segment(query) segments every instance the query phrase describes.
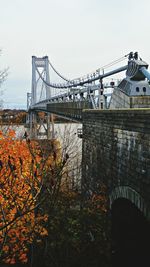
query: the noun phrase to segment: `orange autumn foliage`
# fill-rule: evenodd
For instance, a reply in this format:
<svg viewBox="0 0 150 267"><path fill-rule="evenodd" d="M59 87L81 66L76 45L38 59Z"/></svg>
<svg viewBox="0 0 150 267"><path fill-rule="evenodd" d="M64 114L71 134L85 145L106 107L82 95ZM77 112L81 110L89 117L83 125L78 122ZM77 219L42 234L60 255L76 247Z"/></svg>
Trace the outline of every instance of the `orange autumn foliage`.
<svg viewBox="0 0 150 267"><path fill-rule="evenodd" d="M36 207L40 204L40 195L43 183L43 172L48 169L48 164L52 160L50 156L45 163L38 145L35 141L23 140L16 140L14 131L10 130L7 134L0 133L0 259L6 263L12 264L19 262L26 263L28 259L27 258L29 244L31 244L36 235L41 236L41 239L47 235L47 231L44 226L44 221L45 223L49 217L45 214L41 214L35 211Z"/></svg>

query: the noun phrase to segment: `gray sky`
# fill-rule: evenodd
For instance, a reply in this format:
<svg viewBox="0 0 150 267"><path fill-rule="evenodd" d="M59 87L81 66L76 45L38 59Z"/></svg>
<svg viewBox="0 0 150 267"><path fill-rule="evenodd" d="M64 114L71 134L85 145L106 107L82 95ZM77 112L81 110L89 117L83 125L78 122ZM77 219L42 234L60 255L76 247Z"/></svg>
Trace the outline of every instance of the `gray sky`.
<svg viewBox="0 0 150 267"><path fill-rule="evenodd" d="M143 60L150 63L150 24L149 20L150 0L144 0L143 1L133 0L60 0L0 0L0 49L2 49L2 55L0 58L0 69L9 66L9 75L7 81L3 84L5 107L13 107L15 108L26 107L26 93L31 91L31 55L42 56L48 55L50 60L59 72L70 78L74 78L88 73L110 62L123 56L131 51L138 51Z"/></svg>

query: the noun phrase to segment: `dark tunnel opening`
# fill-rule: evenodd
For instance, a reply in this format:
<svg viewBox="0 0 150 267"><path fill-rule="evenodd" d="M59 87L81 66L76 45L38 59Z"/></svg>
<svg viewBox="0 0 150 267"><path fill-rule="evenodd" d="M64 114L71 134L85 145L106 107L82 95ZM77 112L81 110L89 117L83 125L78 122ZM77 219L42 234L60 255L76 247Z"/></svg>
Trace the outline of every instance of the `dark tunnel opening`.
<svg viewBox="0 0 150 267"><path fill-rule="evenodd" d="M111 214L112 216L112 267L130 267L139 266L143 267L146 266L150 266L150 222L145 218L143 213L133 204L129 200L122 198L118 198L120 199L115 200L112 206Z"/></svg>

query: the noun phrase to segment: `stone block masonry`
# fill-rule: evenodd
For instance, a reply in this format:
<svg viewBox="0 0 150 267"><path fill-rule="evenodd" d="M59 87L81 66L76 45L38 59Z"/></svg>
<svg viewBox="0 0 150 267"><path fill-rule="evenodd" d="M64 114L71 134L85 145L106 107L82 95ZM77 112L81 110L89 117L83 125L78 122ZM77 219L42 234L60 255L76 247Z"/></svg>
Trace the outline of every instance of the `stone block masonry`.
<svg viewBox="0 0 150 267"><path fill-rule="evenodd" d="M140 203L137 204L137 206L142 205L144 210L145 208L141 202L142 198L147 207L145 213L150 209L150 108L146 108L144 109L130 109L108 110L84 110L83 115L83 151L82 174L82 183L83 189L87 194L91 194L93 192L99 192L101 182L107 186L109 195L116 191L117 187L124 194L136 199L138 203L137 196L138 194ZM132 194L132 192L136 192L136 194ZM135 201L131 199L133 203Z"/></svg>

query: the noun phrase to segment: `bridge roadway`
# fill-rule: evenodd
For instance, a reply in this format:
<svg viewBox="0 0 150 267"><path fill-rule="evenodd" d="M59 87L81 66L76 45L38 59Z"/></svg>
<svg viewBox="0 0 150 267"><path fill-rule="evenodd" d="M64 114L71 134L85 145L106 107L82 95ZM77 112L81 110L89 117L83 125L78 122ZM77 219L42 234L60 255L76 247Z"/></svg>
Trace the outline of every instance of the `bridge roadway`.
<svg viewBox="0 0 150 267"><path fill-rule="evenodd" d="M102 89L101 88L102 84L93 85L95 84L88 86L86 86L81 89L75 89L68 92L57 95L45 100L39 102L29 107L29 112L35 112L42 111L55 114L60 116L61 117L75 121L77 121L81 122L82 120L82 113L84 109L98 109L100 105L104 102L105 106L106 109L108 104L107 101L107 97L111 97L111 93L108 92L107 89L112 91L113 89L111 85L104 86L106 87ZM99 100L99 92L100 90L101 98L100 103Z"/></svg>
<svg viewBox="0 0 150 267"><path fill-rule="evenodd" d="M69 102L64 102L45 104L45 106L43 105L34 106L30 111L32 112L43 111L47 113L52 113L60 116L61 117L69 119L75 121L82 121L82 113L83 109L91 109L91 103L87 101L67 101Z"/></svg>
<svg viewBox="0 0 150 267"><path fill-rule="evenodd" d="M107 98L108 94L104 95L104 88L103 79L126 70L126 77L123 81L121 91L124 91L124 94L131 95L135 96L136 89L137 87L139 92L139 86L146 78L150 81L150 74L147 70L148 64L140 59L138 59L138 54L130 52L128 60L128 65L126 65L108 72L101 74L97 71L91 75L87 75L86 77L72 80L66 80L63 76L56 72L59 76L65 80L66 84L56 84L50 83L48 64L48 57L39 58L33 57L32 60L32 92L28 94L28 108L29 112L44 111L49 113L53 113L66 118L71 119L78 121L82 121L82 113L83 109L108 109L107 102L108 104ZM43 91L43 86L42 84L40 95L40 99L37 100L38 93L38 89L37 85L39 80L41 80L45 87L45 100L40 101ZM59 94L54 96L52 94L52 88L59 89ZM149 91L148 84L143 84L144 90ZM62 94L60 90L64 89L68 91ZM39 68L43 68L43 72L40 72ZM95 85L95 81L99 81L99 83ZM46 77L43 77L44 72ZM35 78L39 75L38 79ZM149 93L146 92L147 96ZM142 93L140 91L139 95Z"/></svg>

